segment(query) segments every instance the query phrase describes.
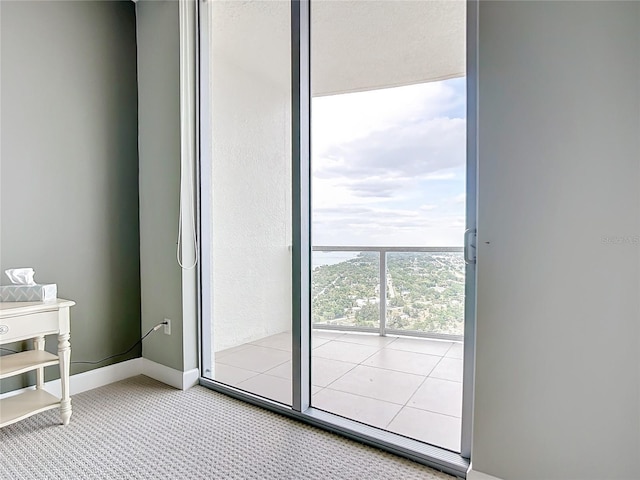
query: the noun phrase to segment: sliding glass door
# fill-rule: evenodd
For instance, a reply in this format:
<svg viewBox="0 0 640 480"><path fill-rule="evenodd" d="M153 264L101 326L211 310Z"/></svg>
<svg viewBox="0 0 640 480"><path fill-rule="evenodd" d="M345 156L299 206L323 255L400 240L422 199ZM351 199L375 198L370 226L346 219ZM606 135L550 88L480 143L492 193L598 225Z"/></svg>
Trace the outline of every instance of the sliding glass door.
<svg viewBox="0 0 640 480"><path fill-rule="evenodd" d="M474 137L468 135L466 93L474 84L467 77L465 43L467 12L465 1L417 2L212 1L200 2L200 121L201 143L200 181L201 295L201 383L213 389L460 475L468 467L472 382L474 277L473 238L475 202Z"/></svg>

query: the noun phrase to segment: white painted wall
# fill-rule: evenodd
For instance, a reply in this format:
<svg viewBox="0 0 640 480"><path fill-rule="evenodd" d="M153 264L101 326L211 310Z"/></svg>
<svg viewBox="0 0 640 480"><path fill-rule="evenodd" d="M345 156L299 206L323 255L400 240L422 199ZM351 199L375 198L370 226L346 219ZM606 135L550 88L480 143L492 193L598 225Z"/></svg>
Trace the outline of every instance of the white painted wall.
<svg viewBox="0 0 640 480"><path fill-rule="evenodd" d="M503 479L631 479L640 476L640 243L640 6L640 2L484 2L480 3L479 88L478 306L475 411L472 459L474 469ZM632 243L609 243L607 239L620 242L626 236Z"/></svg>
<svg viewBox="0 0 640 480"><path fill-rule="evenodd" d="M213 346L217 351L288 330L291 326L291 255L288 248L291 243L291 168L290 11L288 2L216 2L207 5L212 9L211 29L212 67L211 73L213 152L212 184L213 196L213 253L212 257L213 307ZM254 28L256 18L261 18L258 29Z"/></svg>

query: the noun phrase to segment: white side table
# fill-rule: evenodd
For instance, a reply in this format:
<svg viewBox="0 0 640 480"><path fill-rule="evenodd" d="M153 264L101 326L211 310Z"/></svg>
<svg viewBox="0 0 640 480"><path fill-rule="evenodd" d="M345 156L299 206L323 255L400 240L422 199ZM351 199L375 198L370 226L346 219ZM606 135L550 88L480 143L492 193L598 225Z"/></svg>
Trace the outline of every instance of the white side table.
<svg viewBox="0 0 640 480"><path fill-rule="evenodd" d="M0 302L0 345L12 342L33 339L33 349L14 354L0 356L0 380L36 369L36 390L30 389L16 395L0 400L0 428L11 424L40 412L59 407L63 425L68 425L72 413L69 386L69 368L71 351L70 344L70 329L69 310L76 302L60 299L50 302ZM44 390L44 367L59 364L61 384L61 398L59 399ZM45 335L56 334L58 338L58 356L44 351Z"/></svg>

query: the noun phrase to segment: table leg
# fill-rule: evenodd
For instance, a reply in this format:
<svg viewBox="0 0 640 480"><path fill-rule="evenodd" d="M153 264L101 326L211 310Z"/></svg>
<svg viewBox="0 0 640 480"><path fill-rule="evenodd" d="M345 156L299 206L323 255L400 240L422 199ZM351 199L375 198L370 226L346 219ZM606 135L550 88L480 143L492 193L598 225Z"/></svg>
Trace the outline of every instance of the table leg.
<svg viewBox="0 0 640 480"><path fill-rule="evenodd" d="M44 384L44 368L38 368L36 371L36 389L42 389ZM39 336L34 338L33 343L34 341L34 350L44 350L45 344L45 340L44 336Z"/></svg>
<svg viewBox="0 0 640 480"><path fill-rule="evenodd" d="M58 351L61 382L61 402L60 409L63 425L68 425L72 412L69 388L69 373L71 349L69 340L70 336L69 333L66 333L58 335Z"/></svg>

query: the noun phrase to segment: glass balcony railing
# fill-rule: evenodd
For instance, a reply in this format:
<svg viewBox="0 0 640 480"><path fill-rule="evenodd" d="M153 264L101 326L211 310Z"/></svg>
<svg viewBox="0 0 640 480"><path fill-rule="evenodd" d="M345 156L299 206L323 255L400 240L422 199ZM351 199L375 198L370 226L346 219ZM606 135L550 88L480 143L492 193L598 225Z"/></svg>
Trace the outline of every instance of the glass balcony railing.
<svg viewBox="0 0 640 480"><path fill-rule="evenodd" d="M406 335L461 340L463 336L465 272L465 266L462 247L362 247L314 246L312 250L312 320L313 328L369 332L376 332L380 334Z"/></svg>

